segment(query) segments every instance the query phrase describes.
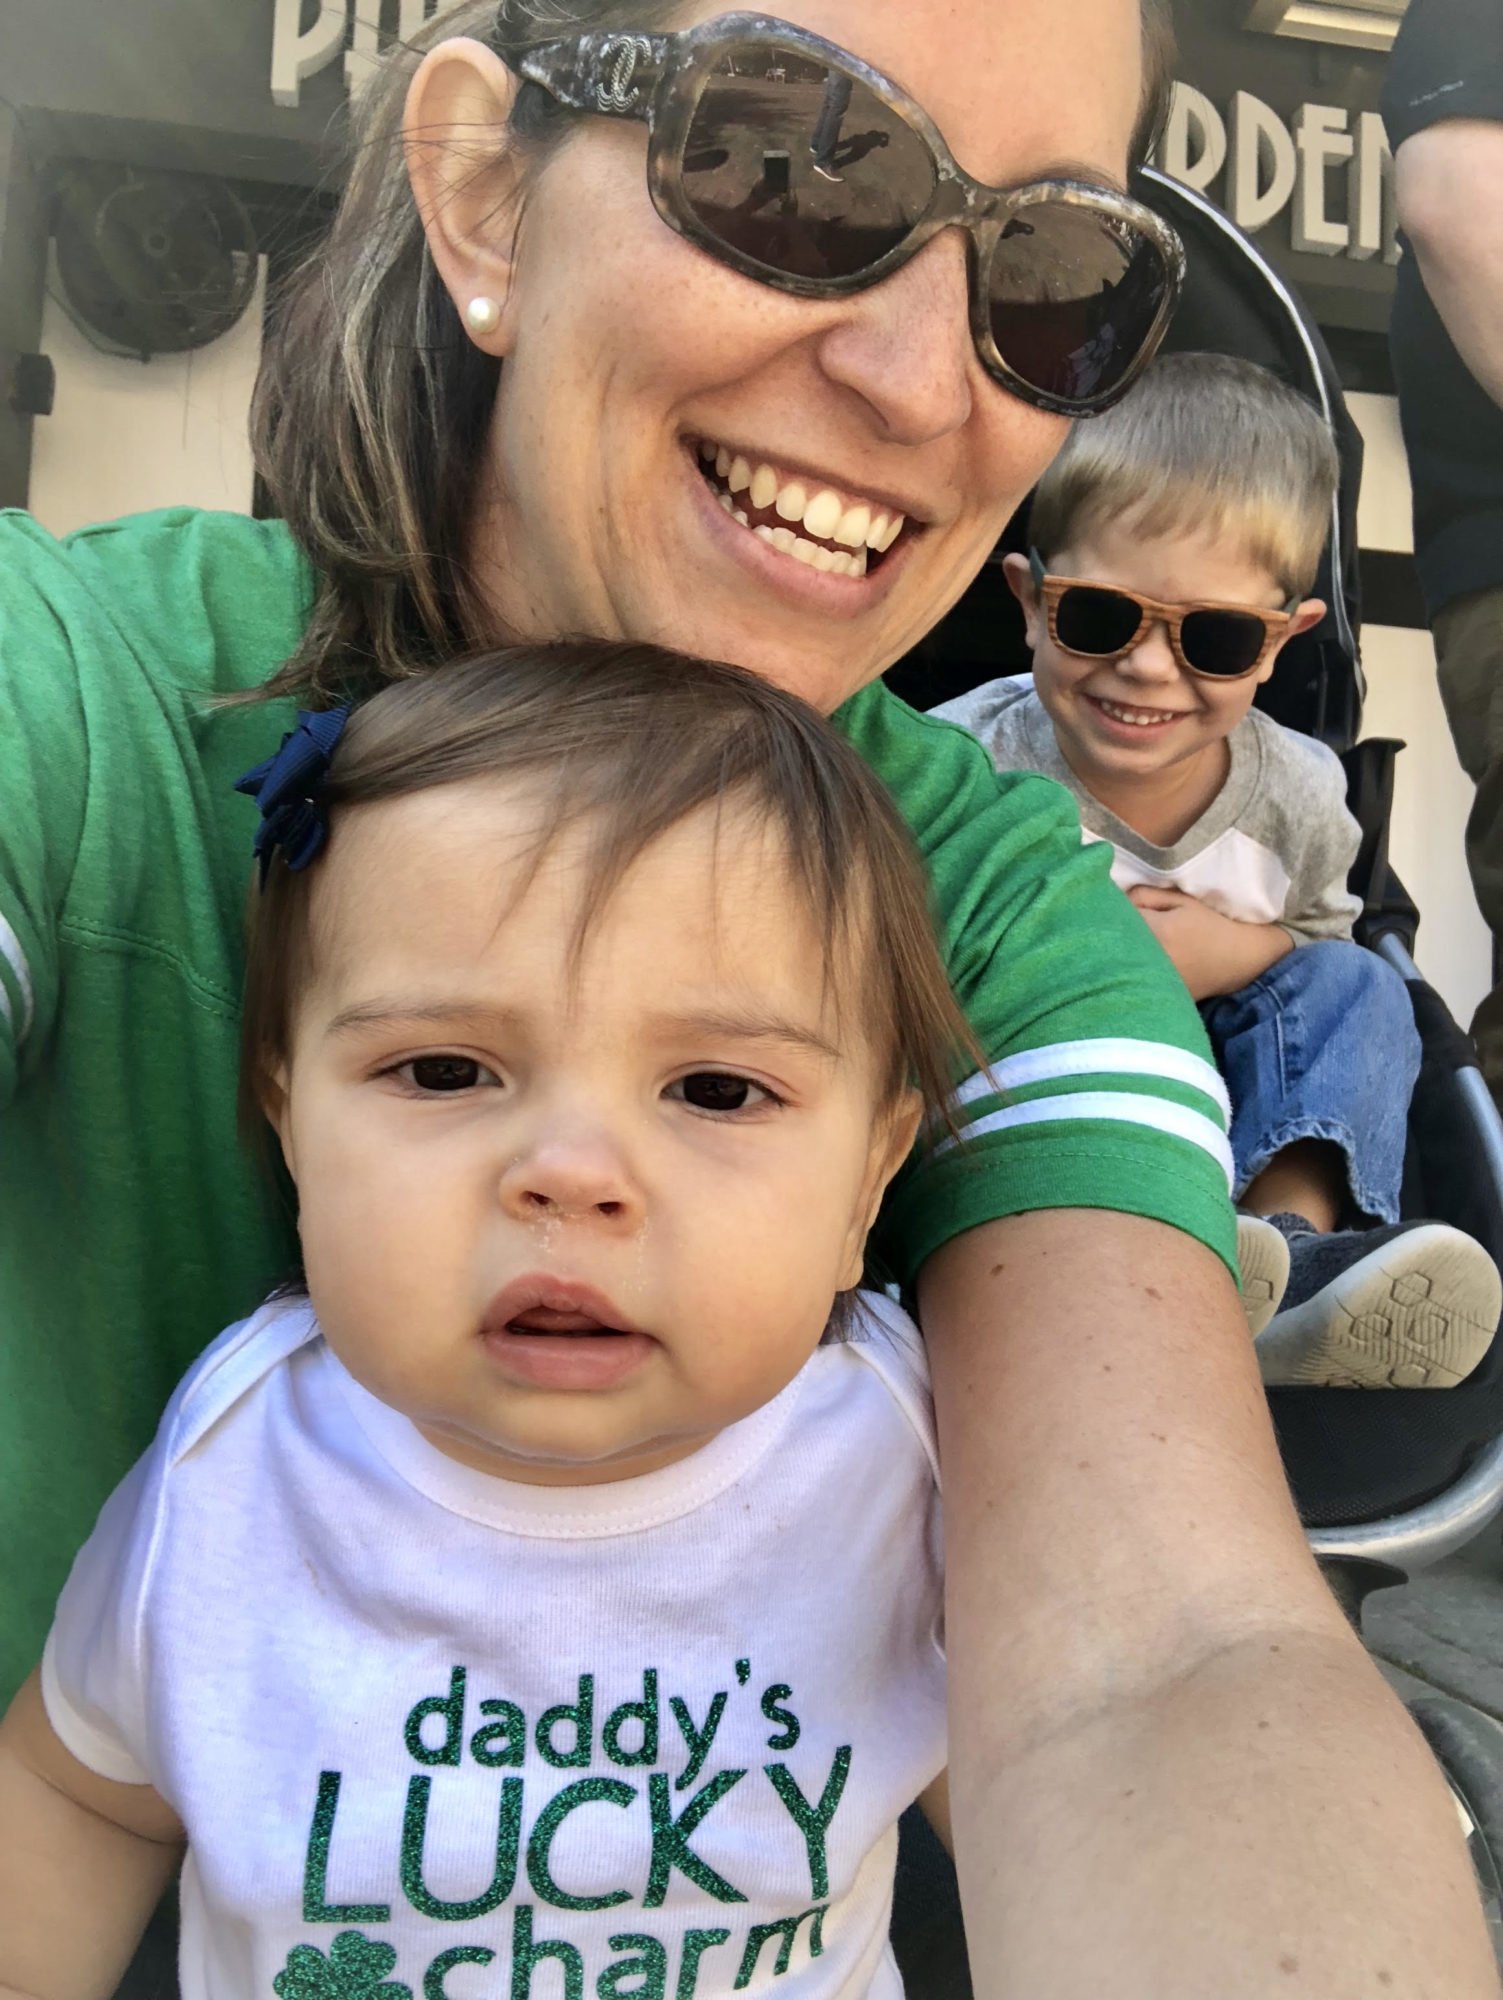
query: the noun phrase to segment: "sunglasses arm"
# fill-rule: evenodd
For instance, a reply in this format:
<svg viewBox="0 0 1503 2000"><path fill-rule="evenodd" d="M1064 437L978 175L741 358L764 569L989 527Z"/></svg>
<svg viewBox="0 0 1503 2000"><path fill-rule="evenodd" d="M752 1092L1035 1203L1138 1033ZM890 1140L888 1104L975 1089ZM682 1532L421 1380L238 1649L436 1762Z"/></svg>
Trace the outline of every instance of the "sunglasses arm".
<svg viewBox="0 0 1503 2000"><path fill-rule="evenodd" d="M546 90L559 104L574 111L646 121L660 80L672 61L678 36L594 32L547 43L526 52L511 64L516 74Z"/></svg>

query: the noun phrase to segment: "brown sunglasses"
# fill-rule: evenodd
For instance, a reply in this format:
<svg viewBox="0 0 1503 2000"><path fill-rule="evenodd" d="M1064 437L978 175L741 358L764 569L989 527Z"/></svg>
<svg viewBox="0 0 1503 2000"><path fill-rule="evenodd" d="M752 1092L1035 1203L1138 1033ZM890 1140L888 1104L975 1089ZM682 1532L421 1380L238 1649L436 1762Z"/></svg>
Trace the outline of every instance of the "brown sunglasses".
<svg viewBox="0 0 1503 2000"><path fill-rule="evenodd" d="M1182 670L1201 678L1235 681L1256 671L1285 636L1301 601L1294 597L1281 611L1212 602L1171 605L1123 588L1050 574L1036 549L1029 556L1032 580L1045 605L1049 637L1063 651L1087 658L1115 658L1133 649L1154 624L1164 624L1174 657Z"/></svg>

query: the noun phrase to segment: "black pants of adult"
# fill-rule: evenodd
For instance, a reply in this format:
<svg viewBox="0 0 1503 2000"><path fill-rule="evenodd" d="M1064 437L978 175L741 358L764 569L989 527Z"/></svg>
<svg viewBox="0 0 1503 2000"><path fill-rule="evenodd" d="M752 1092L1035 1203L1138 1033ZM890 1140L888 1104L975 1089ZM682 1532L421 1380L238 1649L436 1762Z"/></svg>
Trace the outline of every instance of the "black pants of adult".
<svg viewBox="0 0 1503 2000"><path fill-rule="evenodd" d="M1476 901L1493 937L1495 973L1503 963L1503 585L1455 599L1437 614L1434 625L1440 692L1460 762L1476 788L1466 831L1466 854ZM1503 1107L1503 980L1496 980L1470 1024L1484 1076L1495 1099Z"/></svg>

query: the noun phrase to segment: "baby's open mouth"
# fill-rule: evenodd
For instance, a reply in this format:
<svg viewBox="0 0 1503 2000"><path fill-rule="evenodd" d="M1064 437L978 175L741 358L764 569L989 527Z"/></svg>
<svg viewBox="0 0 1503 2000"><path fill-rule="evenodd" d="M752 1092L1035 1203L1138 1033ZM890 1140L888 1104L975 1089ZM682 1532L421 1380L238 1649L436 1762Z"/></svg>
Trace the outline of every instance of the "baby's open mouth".
<svg viewBox="0 0 1503 2000"><path fill-rule="evenodd" d="M777 552L826 574L858 579L878 567L904 530L906 517L876 501L846 494L748 457L706 437L697 444L698 467L725 512Z"/></svg>
<svg viewBox="0 0 1503 2000"><path fill-rule="evenodd" d="M602 1322L585 1313L553 1310L543 1306L538 1306L516 1314L499 1330L506 1333L540 1335L578 1335L602 1337L623 1337L625 1330Z"/></svg>

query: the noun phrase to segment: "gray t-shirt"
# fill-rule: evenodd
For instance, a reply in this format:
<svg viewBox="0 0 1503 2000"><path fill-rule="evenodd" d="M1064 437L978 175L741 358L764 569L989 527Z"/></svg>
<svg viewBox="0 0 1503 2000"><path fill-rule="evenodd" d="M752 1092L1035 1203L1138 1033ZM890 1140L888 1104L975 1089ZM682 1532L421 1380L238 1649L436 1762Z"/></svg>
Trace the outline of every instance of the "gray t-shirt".
<svg viewBox="0 0 1503 2000"><path fill-rule="evenodd" d="M1085 840L1109 841L1114 849L1113 877L1124 890L1139 884L1176 887L1234 920L1283 926L1297 946L1323 938L1349 939L1361 902L1347 890L1347 877L1360 845L1360 828L1347 810L1343 767L1330 749L1251 710L1227 738L1231 767L1220 793L1175 845L1163 848L1146 841L1086 791L1059 751L1052 724L1027 674L986 683L933 711L978 737L1000 771L1030 771L1065 784L1079 804Z"/></svg>

